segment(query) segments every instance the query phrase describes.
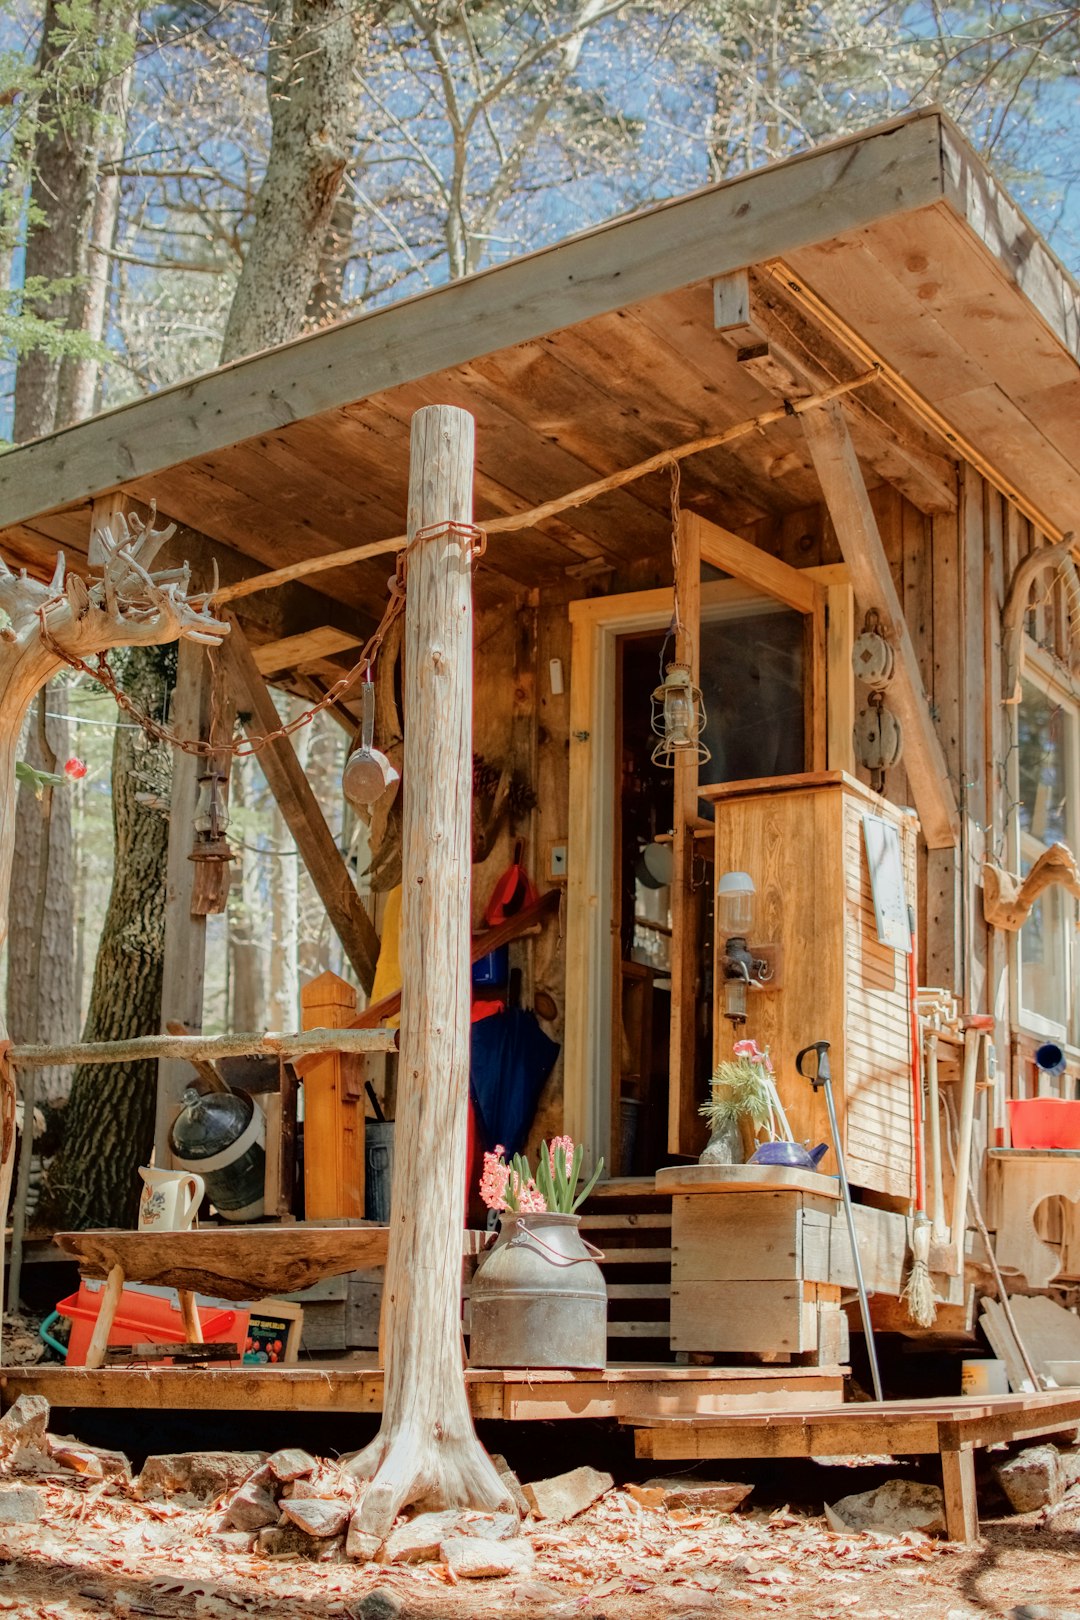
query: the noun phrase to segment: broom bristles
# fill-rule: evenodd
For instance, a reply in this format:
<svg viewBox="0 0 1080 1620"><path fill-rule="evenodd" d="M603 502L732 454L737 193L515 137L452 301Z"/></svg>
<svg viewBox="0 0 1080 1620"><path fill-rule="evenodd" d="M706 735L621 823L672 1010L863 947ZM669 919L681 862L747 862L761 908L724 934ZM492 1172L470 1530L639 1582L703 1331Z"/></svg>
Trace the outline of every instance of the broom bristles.
<svg viewBox="0 0 1080 1620"><path fill-rule="evenodd" d="M919 1327L926 1328L933 1326L937 1312L937 1302L932 1283L928 1264L931 1232L930 1223L921 1215L917 1217L912 1239L912 1265L906 1282L901 1294L902 1301L907 1305L909 1318Z"/></svg>
<svg viewBox="0 0 1080 1620"><path fill-rule="evenodd" d="M937 1312L937 1303L926 1260L915 1259L913 1263L901 1296L907 1307L910 1319L919 1327L926 1328L933 1326Z"/></svg>

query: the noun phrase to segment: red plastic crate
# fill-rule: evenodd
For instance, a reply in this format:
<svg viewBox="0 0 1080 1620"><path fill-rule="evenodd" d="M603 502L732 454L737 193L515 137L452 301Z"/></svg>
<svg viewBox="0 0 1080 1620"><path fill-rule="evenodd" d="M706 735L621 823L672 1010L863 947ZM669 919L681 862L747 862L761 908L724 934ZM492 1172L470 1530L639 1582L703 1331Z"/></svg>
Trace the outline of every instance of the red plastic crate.
<svg viewBox="0 0 1080 1620"><path fill-rule="evenodd" d="M1054 1098L1008 1100L1012 1148L1021 1149L1065 1149L1080 1150L1080 1101Z"/></svg>
<svg viewBox="0 0 1080 1620"><path fill-rule="evenodd" d="M177 1301L146 1293L135 1288L124 1288L109 1337L109 1345L142 1343L186 1342L187 1338ZM95 1289L82 1280L78 1292L57 1303L56 1311L72 1320L66 1365L83 1366L100 1308L103 1286ZM198 1310L204 1343L237 1343L240 1352L236 1361L220 1364L239 1366L247 1336L248 1310L202 1306ZM166 1357L160 1364L171 1364Z"/></svg>

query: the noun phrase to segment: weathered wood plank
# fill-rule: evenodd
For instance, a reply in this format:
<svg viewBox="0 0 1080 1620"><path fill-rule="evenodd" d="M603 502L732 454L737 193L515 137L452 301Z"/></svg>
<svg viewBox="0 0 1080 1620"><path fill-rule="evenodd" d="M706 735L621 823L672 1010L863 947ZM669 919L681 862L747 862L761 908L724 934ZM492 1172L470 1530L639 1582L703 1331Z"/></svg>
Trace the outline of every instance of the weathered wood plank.
<svg viewBox="0 0 1080 1620"><path fill-rule="evenodd" d="M835 406L824 406L804 413L804 429L861 609L877 606L888 623L896 654L896 673L888 693L904 727L908 772L926 840L931 849L955 846L959 835L959 817L946 769L945 757L932 722L913 646L861 474L842 414Z"/></svg>
<svg viewBox="0 0 1080 1620"><path fill-rule="evenodd" d="M335 930L365 991L371 990L379 947L378 937L288 737L280 737L260 750L260 763L283 816ZM273 734L282 723L236 618L230 614L232 629L226 643L226 656L239 690L238 704L245 729L250 737Z"/></svg>

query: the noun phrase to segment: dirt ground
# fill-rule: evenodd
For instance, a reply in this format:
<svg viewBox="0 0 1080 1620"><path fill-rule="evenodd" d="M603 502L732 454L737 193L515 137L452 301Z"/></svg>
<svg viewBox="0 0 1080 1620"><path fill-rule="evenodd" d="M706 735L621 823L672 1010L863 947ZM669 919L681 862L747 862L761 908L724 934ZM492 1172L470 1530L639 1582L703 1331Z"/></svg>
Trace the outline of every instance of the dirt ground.
<svg viewBox="0 0 1080 1620"><path fill-rule="evenodd" d="M152 1616L204 1620L241 1620L242 1616L308 1620L358 1615L363 1596L380 1586L402 1600L401 1620L512 1616L558 1620L695 1620L741 1613L833 1620L968 1620L1009 1615L1016 1605L1034 1606L1037 1620L1080 1619L1080 1535L1069 1513L987 1521L982 1544L963 1548L911 1534L901 1538L833 1534L821 1517L779 1509L727 1515L644 1508L617 1489L565 1527L525 1526L537 1555L532 1578L457 1582L439 1563L405 1567L279 1560L223 1551L214 1539L212 1511L164 1502L149 1503L101 1482L37 1481L44 1509L36 1524L0 1526L0 1613L60 1620L85 1616Z"/></svg>

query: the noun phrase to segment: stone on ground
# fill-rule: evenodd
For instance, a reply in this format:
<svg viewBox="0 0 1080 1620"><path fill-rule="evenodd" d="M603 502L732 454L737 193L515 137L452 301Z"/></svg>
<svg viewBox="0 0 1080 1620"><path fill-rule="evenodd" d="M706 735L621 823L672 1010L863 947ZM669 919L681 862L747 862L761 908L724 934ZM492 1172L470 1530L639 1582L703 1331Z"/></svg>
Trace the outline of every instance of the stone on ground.
<svg viewBox="0 0 1080 1620"><path fill-rule="evenodd" d="M29 1523L35 1522L40 1516L43 1508L43 1499L40 1491L33 1487L20 1485L0 1488L0 1524L7 1525Z"/></svg>
<svg viewBox="0 0 1080 1620"><path fill-rule="evenodd" d="M668 1508L684 1508L696 1511L706 1510L727 1513L734 1512L751 1493L754 1486L738 1482L712 1481L693 1478L651 1478L638 1490L649 1493L657 1491L662 1492L662 1505ZM632 1494L636 1494L634 1487L628 1487ZM652 1505L648 1501L642 1505Z"/></svg>
<svg viewBox="0 0 1080 1620"><path fill-rule="evenodd" d="M163 1499L182 1495L204 1505L236 1490L253 1471L265 1461L265 1453L220 1451L165 1454L148 1458L135 1484L136 1495L144 1499Z"/></svg>
<svg viewBox="0 0 1080 1620"><path fill-rule="evenodd" d="M401 1620L405 1612L402 1597L385 1587L375 1587L360 1600L355 1612L358 1620Z"/></svg>
<svg viewBox="0 0 1080 1620"><path fill-rule="evenodd" d="M253 1533L263 1528L276 1525L280 1516L276 1501L264 1482L266 1469L259 1471L244 1482L224 1506L224 1522L236 1531Z"/></svg>
<svg viewBox="0 0 1080 1620"><path fill-rule="evenodd" d="M352 1512L352 1503L340 1498L330 1500L311 1497L294 1497L282 1500L281 1506L283 1514L294 1525L309 1535L318 1538L337 1536L343 1532Z"/></svg>
<svg viewBox="0 0 1080 1620"><path fill-rule="evenodd" d="M450 1536L443 1541L440 1548L440 1558L458 1578L476 1579L493 1578L514 1575L526 1577L533 1573L535 1557L531 1543L522 1539L494 1541L474 1536Z"/></svg>
<svg viewBox="0 0 1080 1620"><path fill-rule="evenodd" d="M206 1537L205 1546L229 1555L246 1555L252 1551L255 1541L255 1531L233 1530L226 1530L213 1533Z"/></svg>
<svg viewBox="0 0 1080 1620"><path fill-rule="evenodd" d="M375 1560L383 1543L383 1538L363 1530L360 1524L360 1512L358 1508L353 1514L349 1524L346 1542L346 1553L349 1558L362 1562L371 1562Z"/></svg>
<svg viewBox="0 0 1080 1620"><path fill-rule="evenodd" d="M49 1455L54 1463L69 1469L89 1479L117 1478L127 1482L131 1480L131 1468L129 1460L124 1453L91 1445L69 1436L54 1436L50 1434L45 1437Z"/></svg>
<svg viewBox="0 0 1080 1620"><path fill-rule="evenodd" d="M491 1461L501 1479L506 1486L521 1516L526 1518L530 1511L530 1505L524 1494L520 1480L505 1458L500 1454L491 1454Z"/></svg>
<svg viewBox="0 0 1080 1620"><path fill-rule="evenodd" d="M1026 1448L995 1469L998 1481L1015 1513L1027 1513L1053 1504L1061 1500L1065 1493L1068 1481L1061 1455L1052 1445L1043 1444Z"/></svg>
<svg viewBox="0 0 1080 1620"><path fill-rule="evenodd" d="M834 1530L869 1530L898 1536L912 1530L942 1534L945 1529L943 1492L939 1487L903 1479L893 1479L872 1491L850 1495L825 1508L826 1517Z"/></svg>
<svg viewBox="0 0 1080 1620"><path fill-rule="evenodd" d="M531 1508L540 1518L555 1522L565 1522L581 1513L613 1487L614 1482L611 1475L588 1466L582 1466L561 1475L524 1485L523 1492Z"/></svg>
<svg viewBox="0 0 1080 1620"><path fill-rule="evenodd" d="M337 1561L344 1556L344 1537L314 1538L293 1525L283 1527L265 1528L259 1531L255 1550L259 1555L269 1558L299 1557L314 1561L325 1562Z"/></svg>
<svg viewBox="0 0 1080 1620"><path fill-rule="evenodd" d="M0 1458L12 1464L16 1470L33 1471L49 1463L48 1443L46 1433L50 1408L46 1397L35 1394L21 1394L0 1420Z"/></svg>
<svg viewBox="0 0 1080 1620"><path fill-rule="evenodd" d="M386 1540L382 1553L382 1559L386 1564L417 1563L438 1559L441 1544L448 1536L460 1533L463 1515L455 1509L436 1512L422 1513L398 1526Z"/></svg>
<svg viewBox="0 0 1080 1620"><path fill-rule="evenodd" d="M300 1448L284 1448L273 1453L268 1460L268 1466L276 1478L284 1484L314 1473L318 1466L317 1460Z"/></svg>

